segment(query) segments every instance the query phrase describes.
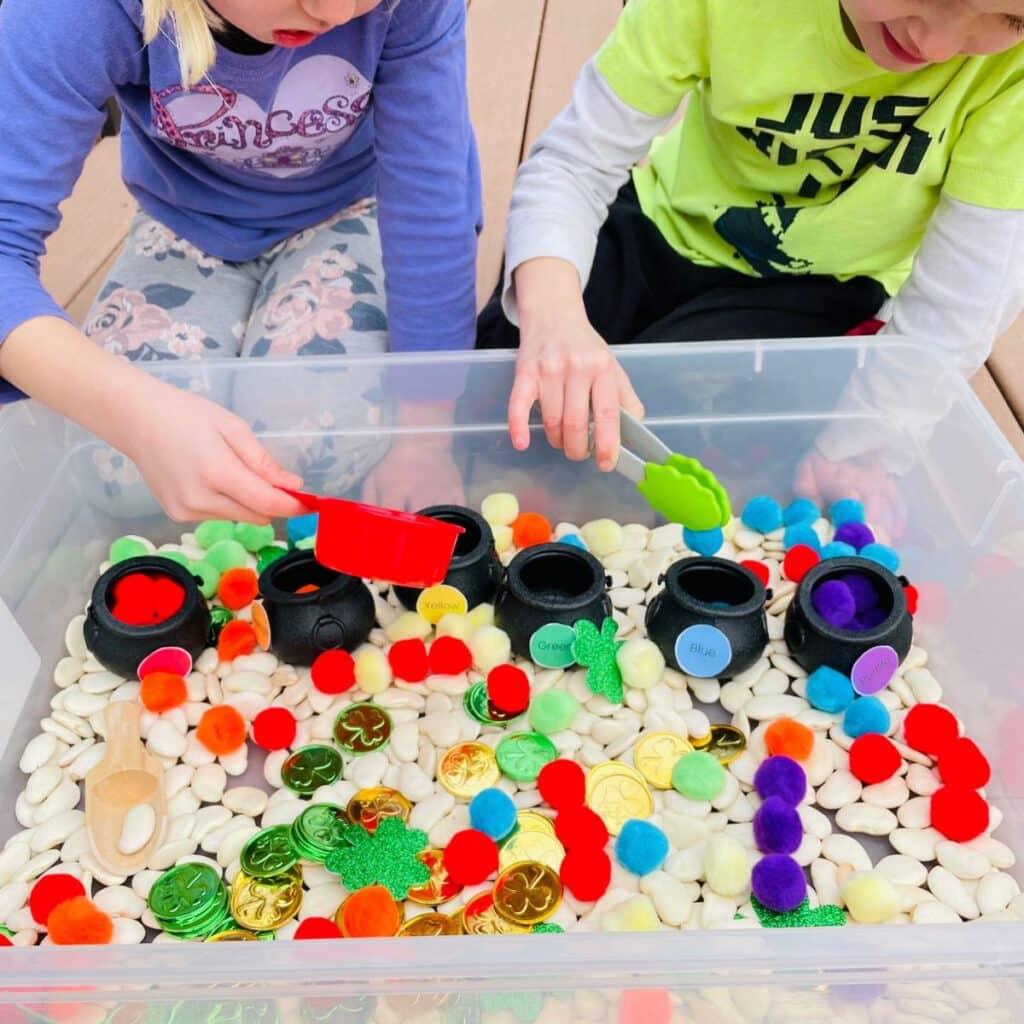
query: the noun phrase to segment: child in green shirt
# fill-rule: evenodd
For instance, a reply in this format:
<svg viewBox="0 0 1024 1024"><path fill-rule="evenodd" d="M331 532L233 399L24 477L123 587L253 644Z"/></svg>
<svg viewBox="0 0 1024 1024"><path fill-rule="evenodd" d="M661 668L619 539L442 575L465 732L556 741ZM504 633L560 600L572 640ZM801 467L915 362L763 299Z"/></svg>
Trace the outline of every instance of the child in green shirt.
<svg viewBox="0 0 1024 1024"><path fill-rule="evenodd" d="M538 141L518 174L508 229L505 282L478 322L478 346L520 348L508 417L514 445L527 447L529 409L539 400L548 441L576 460L588 455L587 424L594 415L598 464L606 470L615 464L619 406L639 413L639 402L609 343L838 335L881 314L887 332L921 336L947 350L966 374L982 364L995 338L1024 305L1024 46L1024 0L630 0L613 34L579 76L571 103ZM683 120L663 136L685 95L692 94Z"/></svg>

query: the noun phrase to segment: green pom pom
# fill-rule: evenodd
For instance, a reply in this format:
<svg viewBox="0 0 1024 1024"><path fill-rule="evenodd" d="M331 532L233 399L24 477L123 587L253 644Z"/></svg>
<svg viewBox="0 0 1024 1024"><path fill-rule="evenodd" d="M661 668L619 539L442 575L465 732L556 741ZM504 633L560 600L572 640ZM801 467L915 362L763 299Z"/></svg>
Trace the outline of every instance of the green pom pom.
<svg viewBox="0 0 1024 1024"><path fill-rule="evenodd" d="M315 535L298 540L294 545L297 550L310 550L315 549L316 539Z"/></svg>
<svg viewBox="0 0 1024 1024"><path fill-rule="evenodd" d="M205 599L212 599L216 594L221 574L216 568L205 561L190 562L188 566L190 572L200 580L199 588Z"/></svg>
<svg viewBox="0 0 1024 1024"><path fill-rule="evenodd" d="M274 542L274 529L272 525L259 525L247 523L239 523L235 526L233 538L245 547L247 551L254 554Z"/></svg>
<svg viewBox="0 0 1024 1024"><path fill-rule="evenodd" d="M162 557L174 562L186 569L190 568L190 561L188 557L184 552L176 550L160 550L155 553L157 557Z"/></svg>
<svg viewBox="0 0 1024 1024"><path fill-rule="evenodd" d="M113 565L131 558L144 556L152 553L152 549L138 538L131 536L123 536L113 541L110 546L109 553L109 560Z"/></svg>
<svg viewBox="0 0 1024 1024"><path fill-rule="evenodd" d="M215 543L206 553L204 560L214 567L218 572L223 573L232 568L244 567L247 563L247 550L236 540L222 540Z"/></svg>
<svg viewBox="0 0 1024 1024"><path fill-rule="evenodd" d="M276 546L278 545L269 545L261 549L258 553L257 573L262 574L265 569L279 559L288 553L287 548Z"/></svg>
<svg viewBox="0 0 1024 1024"><path fill-rule="evenodd" d="M194 531L194 536L198 544L207 550L220 541L234 539L236 526L233 522L226 520L208 520L199 524Z"/></svg>
<svg viewBox="0 0 1024 1024"><path fill-rule="evenodd" d="M712 755L703 751L695 751L684 755L676 762L672 772L672 785L683 796L696 801L710 801L720 794L726 782L726 772L721 763Z"/></svg>
<svg viewBox="0 0 1024 1024"><path fill-rule="evenodd" d="M528 716L531 727L540 734L548 735L562 731L570 727L579 709L579 701L570 693L563 690L547 690L537 695L531 702Z"/></svg>

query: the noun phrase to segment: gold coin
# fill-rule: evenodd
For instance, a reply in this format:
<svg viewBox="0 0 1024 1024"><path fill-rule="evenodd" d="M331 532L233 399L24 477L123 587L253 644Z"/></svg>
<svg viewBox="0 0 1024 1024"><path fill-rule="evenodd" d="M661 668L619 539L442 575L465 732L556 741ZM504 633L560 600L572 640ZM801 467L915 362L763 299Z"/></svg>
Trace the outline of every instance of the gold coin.
<svg viewBox="0 0 1024 1024"><path fill-rule="evenodd" d="M239 929L234 929L221 932L206 939L205 942L229 942L258 941L257 936L250 932Z"/></svg>
<svg viewBox="0 0 1024 1024"><path fill-rule="evenodd" d="M712 726L709 742L702 749L706 752L711 754L724 765L728 765L737 759L747 747L747 739L744 733L737 727L725 723Z"/></svg>
<svg viewBox="0 0 1024 1024"><path fill-rule="evenodd" d="M502 777L494 751L484 743L470 741L459 743L447 750L438 764L437 775L442 786L450 793L460 799L470 799L483 790L495 786Z"/></svg>
<svg viewBox="0 0 1024 1024"><path fill-rule="evenodd" d="M407 821L412 809L412 805L409 800L396 790L383 786L377 786L358 791L350 800L346 810L351 822L362 824L369 832L373 833L382 819L389 817L400 817L403 821Z"/></svg>
<svg viewBox="0 0 1024 1024"><path fill-rule="evenodd" d="M520 810L517 814L517 824L520 832L539 832L554 836L555 832L552 820L548 817L534 810Z"/></svg>
<svg viewBox="0 0 1024 1024"><path fill-rule="evenodd" d="M702 737L695 738L691 737L690 742L695 750L703 750L709 745L712 739L712 734L710 731Z"/></svg>
<svg viewBox="0 0 1024 1024"><path fill-rule="evenodd" d="M452 881L448 876L444 863L443 850L436 848L427 848L416 857L430 869L431 876L428 882L408 890L407 899L420 905L435 906L453 899L464 887Z"/></svg>
<svg viewBox="0 0 1024 1024"><path fill-rule="evenodd" d="M592 787L588 778L587 805L601 817L611 835L617 835L628 819L646 819L653 812L654 806L650 790L641 775L623 764L621 772L605 772Z"/></svg>
<svg viewBox="0 0 1024 1024"><path fill-rule="evenodd" d="M531 926L547 919L557 910L562 898L562 887L557 873L547 864L536 862L520 862L500 872L493 888L494 908L504 919L523 926Z"/></svg>
<svg viewBox="0 0 1024 1024"><path fill-rule="evenodd" d="M494 898L491 892L482 892L467 903L460 912L462 930L467 934L483 935L508 934L523 934L530 931L529 927L521 926L507 920L498 914L494 906Z"/></svg>
<svg viewBox="0 0 1024 1024"><path fill-rule="evenodd" d="M538 831L520 830L501 847L499 854L500 869L504 869L521 862L535 862L544 864L557 873L565 856L564 848L554 835Z"/></svg>
<svg viewBox="0 0 1024 1024"><path fill-rule="evenodd" d="M683 754L692 752L693 748L688 740L676 734L664 732L657 732L644 735L637 744L633 753L634 764L648 783L658 789L665 790L672 788L671 775L675 764Z"/></svg>
<svg viewBox="0 0 1024 1024"><path fill-rule="evenodd" d="M598 764L589 770L586 781L585 799L588 804L591 794L599 782L609 777L627 775L633 777L640 783L645 784L644 778L635 768L617 761L606 761Z"/></svg>
<svg viewBox="0 0 1024 1024"><path fill-rule="evenodd" d="M268 878L255 878L240 870L231 887L230 912L235 921L244 928L258 932L275 930L293 918L301 905L303 887L301 870L297 867Z"/></svg>
<svg viewBox="0 0 1024 1024"><path fill-rule="evenodd" d="M431 912L418 915L404 923L398 933L398 937L411 936L427 936L458 935L462 933L460 921L448 915L436 912Z"/></svg>

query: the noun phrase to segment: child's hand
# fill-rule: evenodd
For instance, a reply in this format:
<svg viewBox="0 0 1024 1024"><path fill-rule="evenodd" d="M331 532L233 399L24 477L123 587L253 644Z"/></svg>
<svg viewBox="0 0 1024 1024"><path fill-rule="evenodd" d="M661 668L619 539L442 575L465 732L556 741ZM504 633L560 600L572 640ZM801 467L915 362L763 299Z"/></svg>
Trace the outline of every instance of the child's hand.
<svg viewBox="0 0 1024 1024"><path fill-rule="evenodd" d="M118 445L134 460L142 476L168 515L176 521L187 522L215 518L264 523L273 518L300 515L309 510L279 488L301 488L301 478L282 469L257 440L246 422L209 400L152 380L129 408L127 422L122 421L112 433L125 435L125 441Z"/></svg>
<svg viewBox="0 0 1024 1024"><path fill-rule="evenodd" d="M580 461L589 457L589 425L592 412L595 429L595 453L598 467L605 472L615 468L620 443L619 416L621 407L641 419L644 410L627 376L604 341L591 326L577 296L576 308L566 311L552 307L538 315L522 314L521 338L514 383L509 402L509 427L514 447L523 451L529 446L529 414L535 402L539 401L547 440L553 447L563 449L569 459Z"/></svg>

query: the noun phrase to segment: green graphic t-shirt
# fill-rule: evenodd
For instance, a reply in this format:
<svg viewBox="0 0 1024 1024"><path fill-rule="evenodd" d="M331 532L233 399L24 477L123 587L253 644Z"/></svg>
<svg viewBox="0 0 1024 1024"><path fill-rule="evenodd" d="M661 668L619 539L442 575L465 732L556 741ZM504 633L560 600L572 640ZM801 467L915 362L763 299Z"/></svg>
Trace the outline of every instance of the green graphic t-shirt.
<svg viewBox="0 0 1024 1024"><path fill-rule="evenodd" d="M676 250L698 263L726 266L752 275L819 274L874 277L893 295L909 274L911 263L941 192L966 203L1000 209L1024 209L1024 45L995 56L960 58L900 75L881 69L847 39L838 0L630 0L618 25L597 56L597 69L621 100L648 115L672 114L688 91L694 93L682 122L652 146L651 159L634 174L641 205Z"/></svg>

